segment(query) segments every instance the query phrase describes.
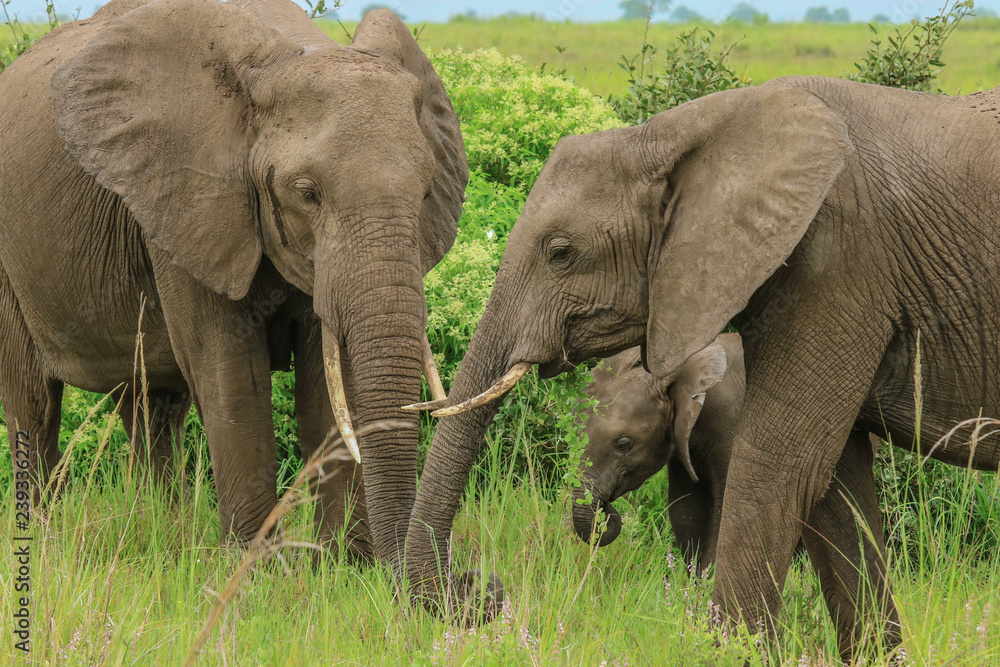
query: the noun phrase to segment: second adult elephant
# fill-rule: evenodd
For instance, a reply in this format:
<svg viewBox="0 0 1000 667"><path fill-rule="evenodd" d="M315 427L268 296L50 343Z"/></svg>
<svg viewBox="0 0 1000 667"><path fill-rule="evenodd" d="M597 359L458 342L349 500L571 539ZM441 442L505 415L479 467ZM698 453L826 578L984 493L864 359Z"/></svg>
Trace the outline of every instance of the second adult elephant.
<svg viewBox="0 0 1000 667"><path fill-rule="evenodd" d="M337 424L351 447L360 448L374 552L383 559L398 559L415 492L418 432L415 418L398 407L419 398L427 316L421 276L438 262L454 240L468 174L459 125L441 81L404 24L388 10L370 11L358 26L350 49L335 44L291 1L113 0L91 18L56 28L0 75L0 331L3 337L0 394L12 444L18 430L29 434L32 474L40 484L58 458L60 398L63 382L101 393L133 381L136 333L141 322L146 381L169 423L191 394L206 428L224 537L251 538L276 502L276 452L271 400L271 370L295 359L296 405L303 453L308 456ZM390 418L396 427L356 436L354 431Z"/></svg>
<svg viewBox="0 0 1000 667"><path fill-rule="evenodd" d="M1000 90L953 98L818 77L787 77L746 89L716 93L662 113L640 126L562 139L542 171L510 235L491 297L453 385L449 403L469 402L439 424L424 471L407 538L408 569L433 582L466 481L499 397L534 363L548 377L592 356L604 357L641 343L649 371L666 378L732 321L743 338L747 379L746 401L735 435L718 541L714 600L731 620L772 624L796 544L802 537L811 555L838 549L853 566L854 578L821 568L824 590L845 656L872 629L884 628L887 644L900 640L886 578L868 432L916 446L926 455L958 465L995 471L1000 463L1000 436L991 431L974 443L967 427L939 447L934 444L960 421L1000 413L1000 221L1000 131L996 111ZM856 516L830 492L835 470L843 490L860 510ZM919 367L923 385L919 435L914 380ZM860 537L855 516L867 524Z"/></svg>

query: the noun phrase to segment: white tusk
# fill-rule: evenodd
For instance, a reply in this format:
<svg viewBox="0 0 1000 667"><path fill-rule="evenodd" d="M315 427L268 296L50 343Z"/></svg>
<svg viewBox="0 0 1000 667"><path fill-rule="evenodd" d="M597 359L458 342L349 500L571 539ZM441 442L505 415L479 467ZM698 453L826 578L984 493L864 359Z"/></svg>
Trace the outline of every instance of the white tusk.
<svg viewBox="0 0 1000 667"><path fill-rule="evenodd" d="M446 407L447 399L441 399L439 400L435 400L424 402L416 403L404 406L401 409L405 411L420 412L420 411L435 410Z"/></svg>
<svg viewBox="0 0 1000 667"><path fill-rule="evenodd" d="M422 364L423 370L432 398L436 401L442 401L446 400L447 396L435 363L432 350L428 339L425 333L423 340Z"/></svg>
<svg viewBox="0 0 1000 667"><path fill-rule="evenodd" d="M522 362L515 365L494 385L479 395L454 406L439 409L431 413L433 417L440 417L457 415L485 405L502 396L512 389L516 384L531 368L531 364L527 362Z"/></svg>
<svg viewBox="0 0 1000 667"><path fill-rule="evenodd" d="M361 461L360 452L345 395L339 346L335 341L330 347L330 353L324 356L324 366L327 385L334 414L341 434L347 447L355 461L360 465Z"/></svg>

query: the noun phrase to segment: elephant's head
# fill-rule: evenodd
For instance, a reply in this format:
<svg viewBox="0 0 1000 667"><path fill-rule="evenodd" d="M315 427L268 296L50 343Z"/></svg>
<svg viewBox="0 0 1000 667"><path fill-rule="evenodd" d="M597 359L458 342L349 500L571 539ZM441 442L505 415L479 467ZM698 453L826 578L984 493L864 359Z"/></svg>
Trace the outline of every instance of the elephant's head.
<svg viewBox="0 0 1000 667"><path fill-rule="evenodd" d="M695 353L706 347L798 245L852 151L844 120L815 94L785 79L760 86L714 94L659 114L643 125L560 139L538 179L508 240L492 295L452 387L448 408L436 414L452 416L440 423L426 464L407 539L408 564L434 568L434 553L447 553L446 541L470 469L497 406L496 400L534 363L543 375L554 375L589 357L609 355L642 344L644 361L655 377L667 378Z"/></svg>
<svg viewBox="0 0 1000 667"><path fill-rule="evenodd" d="M422 275L436 264L454 240L468 174L459 124L440 80L404 24L389 10L370 11L357 27L351 49L336 45L289 0L163 0L147 4L124 0L120 12L58 70L52 81L54 118L71 154L101 185L121 197L146 240L206 287L233 300L244 299L262 261L269 261L290 282L311 296L321 321L327 379L339 426L349 445L357 446L340 371L341 347L348 351L357 389L353 418L362 425L385 419L409 420L410 428L361 437L376 550L395 558L402 528L379 519L408 513L415 489L417 434L416 420L398 407L419 397L425 317Z"/></svg>
<svg viewBox="0 0 1000 667"><path fill-rule="evenodd" d="M637 489L672 459L678 460L693 481L699 481L689 451L690 436L706 400L706 393L723 379L727 366L726 352L720 344L713 344L693 356L679 369L666 378L657 378L641 368L631 368L639 357L639 348L633 348L602 362L595 371L589 391L598 404L588 411L586 426L588 440L583 457L582 473L583 484L574 491L573 526L581 539L590 542L595 525L595 516L600 508L607 514L607 527L600 535L598 546L608 545L617 538L621 528L621 518L611 503L626 493ZM592 502L584 502L588 491Z"/></svg>

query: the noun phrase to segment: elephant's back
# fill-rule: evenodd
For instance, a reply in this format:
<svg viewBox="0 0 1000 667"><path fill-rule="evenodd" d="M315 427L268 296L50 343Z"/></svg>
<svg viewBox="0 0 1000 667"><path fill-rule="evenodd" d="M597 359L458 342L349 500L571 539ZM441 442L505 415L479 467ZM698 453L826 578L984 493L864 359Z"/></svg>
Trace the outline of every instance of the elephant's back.
<svg viewBox="0 0 1000 667"><path fill-rule="evenodd" d="M69 167L72 161L57 133L53 115L50 83L54 72L93 38L105 21L91 19L87 21L78 21L57 27L15 60L0 76L0 182L6 185L0 193L0 207L6 207L11 214L18 214L18 204L9 200L22 192L21 182L36 182L50 172L54 161ZM3 221L0 216L0 232L4 231L2 227Z"/></svg>
<svg viewBox="0 0 1000 667"><path fill-rule="evenodd" d="M179 375L166 334L150 262L139 228L119 196L101 187L69 154L57 130L52 107L51 78L61 65L87 44L107 22L143 3L131 0L110 3L90 20L73 22L56 28L13 62L0 78L0 205L0 269L7 275L32 338L52 376L88 390L104 391L131 376L137 323L143 310L143 330L149 334L145 347L151 374Z"/></svg>
<svg viewBox="0 0 1000 667"><path fill-rule="evenodd" d="M105 21L91 19L62 25L52 30L12 63L0 77L0 128L6 129L7 125L18 118L11 118L11 111L23 112L35 109L51 108L51 95L49 88L52 75L65 61L76 53L92 39Z"/></svg>
<svg viewBox="0 0 1000 667"><path fill-rule="evenodd" d="M109 22L142 5L147 4L152 0L113 0L102 7L93 17L61 25L52 30L12 63L0 76L0 134L5 144L13 137L24 136L16 133L31 132L32 128L52 122L52 96L50 88L51 79L56 70L77 53Z"/></svg>

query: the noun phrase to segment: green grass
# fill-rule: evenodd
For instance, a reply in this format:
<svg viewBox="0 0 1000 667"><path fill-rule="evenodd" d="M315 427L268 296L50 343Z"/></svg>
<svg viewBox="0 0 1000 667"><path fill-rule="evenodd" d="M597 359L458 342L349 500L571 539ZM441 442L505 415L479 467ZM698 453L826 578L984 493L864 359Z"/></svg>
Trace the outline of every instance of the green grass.
<svg viewBox="0 0 1000 667"><path fill-rule="evenodd" d="M421 44L426 51L460 46L467 50L494 47L504 55L519 55L529 64L567 71L581 85L602 96L624 91L626 74L617 66L621 55L633 56L639 51L645 27L642 21L622 21L599 23L551 23L520 17L475 21L419 24ZM864 23L844 24L770 23L761 25L723 24L709 27L716 32L718 45L740 40L730 58L738 70L746 70L758 83L787 74L812 74L838 77L853 70L853 63L863 56L872 35ZM939 87L948 94L969 93L1000 86L1000 21L982 19L962 22L947 43L944 52L945 67L938 80ZM657 46L665 46L681 31L691 26L655 23L650 28L650 41ZM337 42L348 43L343 27L332 21L323 21L319 23ZM0 49L12 40L10 31L4 26L0 31ZM43 29L30 24L26 29L33 34ZM349 23L344 26L352 31L355 24Z"/></svg>
<svg viewBox="0 0 1000 667"><path fill-rule="evenodd" d="M421 45L427 50L461 47L467 50L494 47L504 55L518 55L531 65L566 71L578 83L598 95L620 93L625 87L625 74L618 65L621 55L632 56L639 52L645 27L642 21L618 21L603 23L552 23L519 17L474 21L419 24ZM826 76L840 76L854 71L853 63L863 56L872 36L866 24L769 23L760 25L726 24L711 26L720 45L740 40L730 57L737 69L746 71L758 83L789 74L818 74ZM938 80L938 86L948 94L970 93L1000 86L1000 21L981 19L962 23L945 46L944 57L945 67ZM665 46L682 30L692 27L655 22L650 28L650 40L654 45ZM320 21L322 28L340 43L348 43L343 27L332 21ZM11 41L10 30L5 27L0 32L0 49ZM41 26L27 25L27 31L33 34L42 30ZM354 30L354 23L347 23L346 30Z"/></svg>
<svg viewBox="0 0 1000 667"><path fill-rule="evenodd" d="M711 578L692 578L671 546L662 473L620 503L625 527L615 544L595 551L577 540L568 523L569 502L565 493L547 494L545 480L537 480L537 445L517 432L509 434L534 464L525 480L507 460L496 437L490 442L455 527L453 549L456 567L496 571L506 584L507 602L503 614L490 626L465 631L396 601L390 578L379 568L354 567L329 554L315 567L311 549L290 546L249 573L206 645L200 665L440 664L691 665L742 664L835 665L835 636L809 565L794 566L785 589L781 639L766 664L763 650L744 638L713 645L718 637L709 630ZM244 553L219 546L218 522L202 447L190 447L189 472L174 502L127 474L129 459L123 433L116 432L94 467L95 446L77 448L74 470L94 471L70 480L59 502L32 520L33 664L84 665L181 665L215 600L239 565ZM926 510L942 498L926 482L928 473L911 458L904 464L894 452L886 462L916 486L915 523L891 523L890 569L903 626L907 664L986 665L1000 658L1000 552L968 537L969 507L978 506L990 540L1000 535L1000 511L992 502L1000 489L995 476L947 468L961 491L934 513ZM311 507L301 504L284 521L285 541L310 542ZM0 569L0 615L9 620L14 612L13 567ZM17 535L9 480L3 491L2 531L9 536ZM6 664L14 657L10 633L5 633L0 659ZM867 664L898 664L899 656L881 656ZM908 506L890 491L886 507ZM10 480L10 463L4 462L0 479Z"/></svg>
<svg viewBox="0 0 1000 667"><path fill-rule="evenodd" d="M548 68L567 71L581 85L602 96L624 91L626 74L617 66L621 55L632 56L639 52L645 28L643 21L621 21L602 23L550 23L521 18L419 25L421 45L430 50L461 46L467 50L493 47L505 55L518 55L534 67L546 63ZM854 71L853 64L864 55L872 36L867 24L830 24L775 23L762 25L728 24L709 26L716 34L718 45L739 41L731 56L731 62L738 71L745 70L758 83L780 76L792 74L839 76ZM1000 20L972 20L961 23L944 47L944 66L937 85L948 94L969 93L1000 86ZM672 42L676 35L691 26L655 23L650 27L650 42L661 48ZM343 29L336 22L322 22L324 29L339 42L346 43ZM350 31L354 24L345 24Z"/></svg>

